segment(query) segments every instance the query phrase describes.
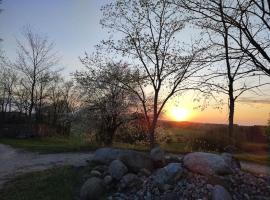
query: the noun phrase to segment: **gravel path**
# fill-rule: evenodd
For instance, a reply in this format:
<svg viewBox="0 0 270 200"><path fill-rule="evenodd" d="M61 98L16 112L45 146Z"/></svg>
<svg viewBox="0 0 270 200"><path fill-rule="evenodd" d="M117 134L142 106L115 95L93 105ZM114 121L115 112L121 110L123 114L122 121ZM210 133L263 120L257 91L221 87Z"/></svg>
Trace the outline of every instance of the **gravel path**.
<svg viewBox="0 0 270 200"><path fill-rule="evenodd" d="M78 166L84 166L87 164L87 160L91 160L92 156L93 156L93 152L76 153L68 153L46 154L41 154L29 152L24 151L15 149L7 145L0 144L0 189L5 182L18 175L23 173L44 170L52 167L59 166L67 165Z"/></svg>

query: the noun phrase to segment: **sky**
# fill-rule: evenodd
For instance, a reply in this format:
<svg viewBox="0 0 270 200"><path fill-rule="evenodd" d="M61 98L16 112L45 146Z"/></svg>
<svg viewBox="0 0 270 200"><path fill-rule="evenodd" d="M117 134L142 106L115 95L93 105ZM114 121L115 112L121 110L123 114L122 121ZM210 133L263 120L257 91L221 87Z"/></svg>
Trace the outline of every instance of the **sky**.
<svg viewBox="0 0 270 200"><path fill-rule="evenodd" d="M105 39L107 35L107 31L102 29L99 23L101 16L100 7L111 0L3 0L1 7L3 11L0 15L0 38L4 39L0 44L6 55L11 59L15 58L16 54L16 39L21 40L21 34L24 26L31 26L37 32L47 36L55 43L55 47L61 59L60 65L64 68L63 72L66 77L70 77L70 73L83 68L79 61L78 57L84 55L84 51L90 53L94 51L94 46L98 44L100 40ZM242 101L236 104L235 122L239 124L248 125L265 125L269 117L270 109L270 90L268 87L262 96L254 96L254 94L249 94L243 97ZM179 107L187 110L188 114L185 120L197 122L218 123L227 123L227 108L226 101L222 109L215 109L211 105L202 111L199 109L193 109L199 105L193 102L194 94L190 93L183 96L176 96L167 106L167 112L164 116L170 118L170 111L175 107ZM183 38L189 37L190 34L184 33Z"/></svg>

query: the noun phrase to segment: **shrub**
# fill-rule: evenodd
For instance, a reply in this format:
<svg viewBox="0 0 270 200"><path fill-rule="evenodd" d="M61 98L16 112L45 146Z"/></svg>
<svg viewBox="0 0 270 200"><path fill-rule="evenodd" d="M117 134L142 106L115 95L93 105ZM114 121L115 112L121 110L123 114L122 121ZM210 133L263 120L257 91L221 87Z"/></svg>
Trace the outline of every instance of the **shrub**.
<svg viewBox="0 0 270 200"><path fill-rule="evenodd" d="M143 143L147 143L148 141L146 125L145 126L144 120L140 119L138 119L122 125L117 131L115 138L116 141L130 144Z"/></svg>
<svg viewBox="0 0 270 200"><path fill-rule="evenodd" d="M187 139L187 144L191 150L196 151L210 151L223 152L225 148L229 145L233 145L240 149L242 145L246 140L245 135L238 127L235 127L235 137L231 138L228 136L227 127L218 127L218 128L206 130L206 131L199 134L193 135Z"/></svg>

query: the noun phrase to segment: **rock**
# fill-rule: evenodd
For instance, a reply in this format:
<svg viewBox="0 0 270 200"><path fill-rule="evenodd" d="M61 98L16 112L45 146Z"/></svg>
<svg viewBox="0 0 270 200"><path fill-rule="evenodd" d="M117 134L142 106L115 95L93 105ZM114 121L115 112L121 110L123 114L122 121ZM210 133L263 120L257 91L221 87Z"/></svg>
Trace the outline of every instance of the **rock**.
<svg viewBox="0 0 270 200"><path fill-rule="evenodd" d="M208 176L208 183L212 185L220 185L226 188L229 188L231 184L230 178L226 176L211 175L213 176Z"/></svg>
<svg viewBox="0 0 270 200"><path fill-rule="evenodd" d="M109 172L113 179L114 177L116 180L120 180L128 171L127 167L119 160L115 160L111 162L109 166Z"/></svg>
<svg viewBox="0 0 270 200"><path fill-rule="evenodd" d="M165 159L166 163L173 163L171 162L175 163L178 163L182 161L182 156L181 155L167 154L166 156L165 154Z"/></svg>
<svg viewBox="0 0 270 200"><path fill-rule="evenodd" d="M166 166L156 171L156 172L153 176L153 178L154 182L159 184L160 186L164 184L173 183L178 180L179 180L183 173L183 169L181 164L179 163L171 163Z"/></svg>
<svg viewBox="0 0 270 200"><path fill-rule="evenodd" d="M131 151L127 152L126 153L119 156L119 160L121 160L127 167L129 171L137 173L142 169L144 168L150 171L154 170L153 169L153 163L150 157L149 156L145 154L140 152L133 151L129 150Z"/></svg>
<svg viewBox="0 0 270 200"><path fill-rule="evenodd" d="M111 148L101 148L97 150L96 150L94 154L93 161L98 163L107 164L108 164L112 161L118 158L121 153L122 155L124 150L117 149Z"/></svg>
<svg viewBox="0 0 270 200"><path fill-rule="evenodd" d="M99 171L95 170L91 170L90 175L93 177L101 177L102 175Z"/></svg>
<svg viewBox="0 0 270 200"><path fill-rule="evenodd" d="M105 190L103 186L102 179L94 177L92 177L85 182L81 188L80 192L80 196L81 200L96 200L100 199L100 196L103 195L104 191Z"/></svg>
<svg viewBox="0 0 270 200"><path fill-rule="evenodd" d="M226 161L229 166L231 166L232 169L241 169L241 165L239 161L239 160L232 156L232 154L228 153L225 153L221 154L221 155L225 161Z"/></svg>
<svg viewBox="0 0 270 200"><path fill-rule="evenodd" d="M132 173L127 173L129 174L124 175L121 180L120 183L122 189L125 188L135 188L141 185L142 183L142 182L138 177L137 175Z"/></svg>
<svg viewBox="0 0 270 200"><path fill-rule="evenodd" d="M121 160L127 167L127 168L133 172L137 172L136 173L140 171L140 169L144 168L148 170L152 171L153 167L153 165L152 161L150 157L144 153L139 152L132 150L117 149L111 148L101 148L97 150L96 151L92 160L97 163L108 164L109 164L114 160Z"/></svg>
<svg viewBox="0 0 270 200"><path fill-rule="evenodd" d="M144 168L142 169L141 169L139 173L142 175L147 177L151 175L151 172L148 170Z"/></svg>
<svg viewBox="0 0 270 200"><path fill-rule="evenodd" d="M224 152L230 153L234 153L237 152L238 149L234 146L233 145L229 145L224 148Z"/></svg>
<svg viewBox="0 0 270 200"><path fill-rule="evenodd" d="M93 170L100 171L98 172L103 173L107 171L108 170L108 166L106 165L98 165L94 167Z"/></svg>
<svg viewBox="0 0 270 200"><path fill-rule="evenodd" d="M213 185L209 184L206 185L206 186L208 190L212 190L213 189Z"/></svg>
<svg viewBox="0 0 270 200"><path fill-rule="evenodd" d="M106 185L109 185L112 181L112 177L110 175L106 175L108 176L105 176L103 180Z"/></svg>
<svg viewBox="0 0 270 200"><path fill-rule="evenodd" d="M153 162L154 167L157 168L163 167L165 164L165 153L160 147L157 147L153 148L150 152L150 156Z"/></svg>
<svg viewBox="0 0 270 200"><path fill-rule="evenodd" d="M203 175L221 175L230 174L232 173L231 166L224 160L222 156L210 153L198 152L193 152L195 153L190 153L184 156L183 161L184 166L189 170L193 172L202 174Z"/></svg>
<svg viewBox="0 0 270 200"><path fill-rule="evenodd" d="M223 187L219 185L215 185L212 191L212 200L232 200L232 198L228 191Z"/></svg>

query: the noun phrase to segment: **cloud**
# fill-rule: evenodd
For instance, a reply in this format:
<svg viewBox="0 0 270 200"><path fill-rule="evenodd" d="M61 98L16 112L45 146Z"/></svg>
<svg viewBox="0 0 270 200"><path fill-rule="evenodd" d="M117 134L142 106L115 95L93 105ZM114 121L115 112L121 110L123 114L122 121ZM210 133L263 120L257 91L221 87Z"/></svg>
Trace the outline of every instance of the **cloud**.
<svg viewBox="0 0 270 200"><path fill-rule="evenodd" d="M255 99L247 97L243 98L241 98L237 101L239 102L244 103L261 104L270 104L270 99Z"/></svg>

